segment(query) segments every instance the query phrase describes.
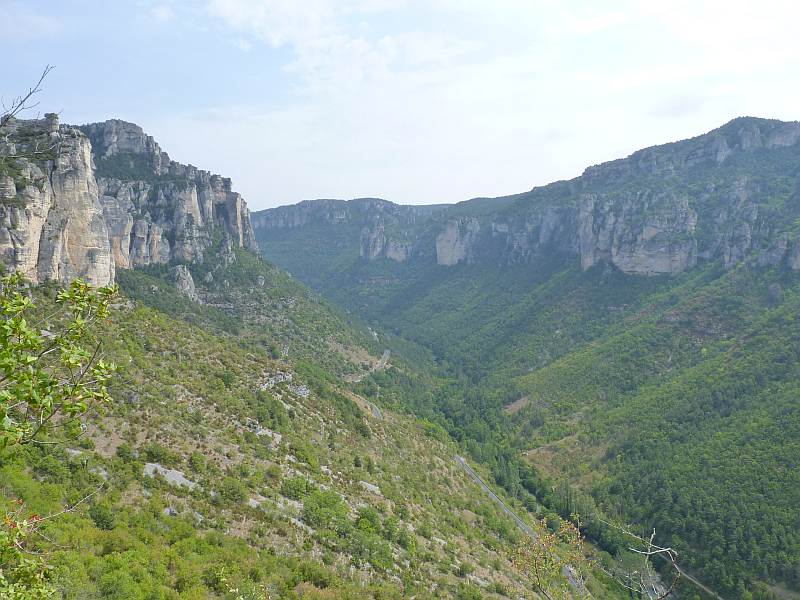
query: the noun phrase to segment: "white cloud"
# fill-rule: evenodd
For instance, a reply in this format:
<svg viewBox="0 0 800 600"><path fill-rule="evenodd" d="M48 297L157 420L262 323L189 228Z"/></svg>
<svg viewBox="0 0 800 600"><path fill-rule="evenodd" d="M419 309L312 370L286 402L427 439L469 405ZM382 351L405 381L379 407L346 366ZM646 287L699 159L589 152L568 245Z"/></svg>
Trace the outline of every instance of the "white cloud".
<svg viewBox="0 0 800 600"><path fill-rule="evenodd" d="M150 15L158 24L165 24L171 22L175 17L174 9L168 4L158 4L150 7Z"/></svg>
<svg viewBox="0 0 800 600"><path fill-rule="evenodd" d="M311 44L314 40L325 39L333 33L336 13L332 3L324 0L304 0L300 2L280 0L209 0L206 10L212 18L218 18L229 27L240 33L249 34L259 37L274 46L289 44L298 47L305 44Z"/></svg>
<svg viewBox="0 0 800 600"><path fill-rule="evenodd" d="M586 165L629 153L639 147L700 133L742 113L796 118L800 87L789 75L800 68L800 41L793 32L800 8L780 0L764 0L755 8L745 1L607 2L585 3L550 0L302 0L209 0L205 11L220 31L248 49L283 47L291 56L282 67L293 88L285 107L269 110L254 100L248 106L219 108L231 117L213 133L234 145L227 152L249 158L231 162L231 168L255 206L319 196L381 195L405 202L435 202L520 191L550 180L577 175ZM187 115L173 122L191 130L195 117ZM242 139L254 140L246 151L235 151ZM272 172L264 186L263 171Z"/></svg>
<svg viewBox="0 0 800 600"><path fill-rule="evenodd" d="M2 1L0 5L0 38L7 42L26 42L53 38L61 33L63 27L57 20L41 13L32 11L22 3Z"/></svg>

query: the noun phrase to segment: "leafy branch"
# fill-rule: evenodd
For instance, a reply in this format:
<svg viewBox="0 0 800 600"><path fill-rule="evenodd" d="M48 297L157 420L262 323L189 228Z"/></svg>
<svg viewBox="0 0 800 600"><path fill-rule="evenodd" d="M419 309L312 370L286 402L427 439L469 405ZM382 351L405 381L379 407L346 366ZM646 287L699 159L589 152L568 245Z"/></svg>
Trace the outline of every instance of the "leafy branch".
<svg viewBox="0 0 800 600"><path fill-rule="evenodd" d="M109 400L107 384L116 370L115 365L100 358L100 345L92 340L90 328L98 321L108 316L108 304L117 293L116 286L94 289L79 278L58 294L56 301L60 309L61 329L56 333L31 325L30 317L34 307L22 274L16 273L2 277L0 295L0 450L12 444L27 444L38 440L57 427L63 428L69 436L75 434L75 425L92 406Z"/></svg>
<svg viewBox="0 0 800 600"><path fill-rule="evenodd" d="M541 530L535 538L528 536L518 545L512 556L512 563L533 585L538 593L548 600L567 600L572 598L572 590L577 588L579 592L583 592L583 578L588 564L583 551L583 539L577 526L568 521L559 519L558 528L554 531L549 530L546 521L540 521Z"/></svg>

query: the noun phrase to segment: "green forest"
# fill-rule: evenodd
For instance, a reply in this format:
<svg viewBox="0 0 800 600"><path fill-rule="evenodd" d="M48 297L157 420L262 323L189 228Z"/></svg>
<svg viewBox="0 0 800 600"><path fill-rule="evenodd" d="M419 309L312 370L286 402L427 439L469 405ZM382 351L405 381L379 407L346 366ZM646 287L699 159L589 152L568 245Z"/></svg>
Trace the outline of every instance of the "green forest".
<svg viewBox="0 0 800 600"><path fill-rule="evenodd" d="M673 169L668 175L640 173L630 158L610 164L607 175L561 182L505 199L468 201L406 227L403 234L430 246L432 231L450 218L473 217L489 231L493 224L531 221L540 209L568 210L589 192L601 198L641 194L654 199L648 210L659 212L659 199L683 195L698 219L691 239L701 251L737 234L718 225L736 196L758 215L749 243L762 247L733 264L724 257L698 260L698 265L675 275L637 276L601 263L584 271L573 256L552 248L525 263L503 263L503 251L488 234L475 242L475 259L444 267L423 252L404 262L360 257L355 225L314 220L302 226L259 230L263 254L339 305L364 318L372 327L389 332L399 357L432 374L428 382L395 371L375 373L362 384L363 394L438 423L492 472L497 483L526 504L569 517L574 512L582 513L584 534L611 555L619 551L622 540L604 522L627 523L641 533L655 530L663 543L676 548L686 569L724 597L790 597L799 591L800 472L797 316L800 312L800 278L785 260L766 260L776 238L794 239L800 219L798 145L734 153L722 164L705 163ZM706 148L708 135L638 153L668 163ZM717 130L732 141L741 119ZM396 208L401 227L405 207ZM333 244L320 244L329 231ZM297 247L309 247L310 255L296 252ZM649 219L643 208L634 218Z"/></svg>

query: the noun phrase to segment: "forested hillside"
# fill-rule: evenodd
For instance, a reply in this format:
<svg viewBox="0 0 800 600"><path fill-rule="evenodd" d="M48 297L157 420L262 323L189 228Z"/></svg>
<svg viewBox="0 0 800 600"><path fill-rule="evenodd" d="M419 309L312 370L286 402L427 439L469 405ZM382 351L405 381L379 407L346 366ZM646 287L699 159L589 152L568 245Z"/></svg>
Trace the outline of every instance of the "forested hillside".
<svg viewBox="0 0 800 600"><path fill-rule="evenodd" d="M522 498L532 491L551 510L618 517L658 536L678 550L685 566L726 597L791 596L800 589L800 481L798 335L800 288L797 235L800 212L800 152L796 124L742 118L701 137L637 152L629 158L588 169L582 177L506 198L469 201L411 220L405 207L375 211L358 221L344 211L335 220L304 207L305 218L286 224L294 206L254 214L256 236L265 255L342 306L419 347L419 357L431 353L448 385L427 396L388 391L414 385L382 373L370 377L374 394L442 422L477 458L492 466L497 481ZM613 553L616 544L599 528L588 533ZM366 252L382 238L382 252ZM403 256L388 248L405 247Z"/></svg>
<svg viewBox="0 0 800 600"><path fill-rule="evenodd" d="M50 331L57 286L83 276L96 283L119 282L122 294L99 330L96 351L66 360L69 381L76 365L99 356L120 366L105 406L79 415L82 398L63 432L45 426L46 438L9 444L20 402L4 403L0 491L4 506L3 545L37 581L67 598L518 597L551 589L603 598L623 597L638 568L627 529L677 550L684 575L675 593L689 598L715 590L720 598L793 598L800 588L798 311L800 300L800 124L740 118L708 134L587 169L581 177L508 197L426 207L403 207L378 199L307 202L252 215L228 179L171 160L139 127L118 120L72 129L50 114L44 121L11 121L2 170L3 264L42 284L4 302L6 331L29 326L13 312L34 302L35 339L62 339ZM13 155L46 140L62 145L59 156ZM669 564L662 563L662 582L641 579L645 587L665 591L671 584ZM464 452L497 490L498 497L456 456ZM538 559L550 566L548 583L529 569ZM44 535L16 544L20 530L32 527ZM39 348L23 360L36 364L50 351ZM574 523L592 544L580 544L567 522ZM12 382L20 377L16 362L6 358ZM277 267L255 256L256 242ZM28 338L13 334L5 351Z"/></svg>
<svg viewBox="0 0 800 600"><path fill-rule="evenodd" d="M28 551L45 551L51 585L65 598L400 598L413 597L498 598L528 594L530 585L511 564L511 554L523 535L515 524L477 485L454 458L459 449L443 430L428 422L380 408L352 390L371 372L395 372L397 368L379 360L374 336L342 317L287 276L244 250L229 255L212 246L202 263L190 267L199 283L190 295L174 280L177 269L160 266L119 273L122 297L112 306L110 319L97 331L104 359L120 365L109 391L113 401L85 418L86 432L75 439L55 431L40 443L7 449L0 460L0 494L5 508L24 502L25 514L50 515L69 509L44 527L45 537L28 540ZM585 582L600 597L622 597L621 589L598 571ZM34 294L38 314L52 314L55 284L38 287ZM507 501L535 527L540 527L521 504Z"/></svg>

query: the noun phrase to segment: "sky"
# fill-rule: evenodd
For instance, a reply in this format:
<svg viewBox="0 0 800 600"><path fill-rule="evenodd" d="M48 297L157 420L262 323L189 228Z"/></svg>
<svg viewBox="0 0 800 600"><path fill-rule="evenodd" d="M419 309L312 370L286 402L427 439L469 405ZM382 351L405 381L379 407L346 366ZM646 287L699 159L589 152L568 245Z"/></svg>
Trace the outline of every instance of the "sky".
<svg viewBox="0 0 800 600"><path fill-rule="evenodd" d="M744 115L800 120L800 2L777 0L552 1L547 0L0 0L0 51L4 57L0 89L4 101L30 87L46 63L56 65L39 96L41 112L60 112L62 122L75 124L119 118L141 125L173 159L228 176L254 210L316 198L380 197L406 204L439 203L522 192L538 185L579 175L587 166L627 155L640 148L697 135Z"/></svg>

